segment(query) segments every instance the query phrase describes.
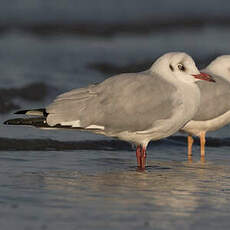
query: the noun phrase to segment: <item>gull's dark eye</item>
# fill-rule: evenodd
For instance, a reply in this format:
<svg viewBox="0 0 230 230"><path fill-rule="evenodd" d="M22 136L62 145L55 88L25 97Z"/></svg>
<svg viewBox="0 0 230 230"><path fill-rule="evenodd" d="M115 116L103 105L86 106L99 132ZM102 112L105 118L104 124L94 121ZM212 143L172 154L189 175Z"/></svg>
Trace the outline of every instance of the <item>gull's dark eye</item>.
<svg viewBox="0 0 230 230"><path fill-rule="evenodd" d="M170 64L169 66L172 72L173 70L174 72L174 69L172 65Z"/></svg>
<svg viewBox="0 0 230 230"><path fill-rule="evenodd" d="M185 71L185 68L183 64L179 63L177 66L180 71Z"/></svg>

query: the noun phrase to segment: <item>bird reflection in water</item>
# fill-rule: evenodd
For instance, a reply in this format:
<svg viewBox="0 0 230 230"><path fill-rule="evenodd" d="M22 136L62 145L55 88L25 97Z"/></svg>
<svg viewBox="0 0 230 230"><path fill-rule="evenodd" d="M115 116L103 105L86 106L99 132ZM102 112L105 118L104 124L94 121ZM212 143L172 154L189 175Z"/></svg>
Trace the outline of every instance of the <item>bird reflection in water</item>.
<svg viewBox="0 0 230 230"><path fill-rule="evenodd" d="M70 204L74 206L97 209L99 213L108 213L105 215L117 213L130 214L138 215L141 210L151 218L155 219L163 213L169 216L190 216L203 205L212 206L224 204L227 201L225 196L218 196L211 200L207 198L223 183L223 178L227 176L228 172L217 166L210 163L198 162L163 162L151 161L151 167L147 167L146 171L138 172L133 167L128 171L106 171L94 173L82 173L78 171L51 171L43 174L43 185L46 189L48 194L53 194L57 203L62 203L66 205Z"/></svg>

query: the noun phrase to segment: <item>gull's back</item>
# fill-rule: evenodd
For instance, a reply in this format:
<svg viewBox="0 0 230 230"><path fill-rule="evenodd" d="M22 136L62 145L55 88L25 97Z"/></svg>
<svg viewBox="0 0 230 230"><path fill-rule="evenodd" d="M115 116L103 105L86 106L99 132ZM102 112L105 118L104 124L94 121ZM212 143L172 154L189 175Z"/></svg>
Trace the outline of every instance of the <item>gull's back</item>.
<svg viewBox="0 0 230 230"><path fill-rule="evenodd" d="M230 110L230 83L223 78L219 76L213 76L213 77L216 82L215 84L201 81L196 84L199 86L201 95L201 99L199 109L193 119L195 121L203 121L213 119L225 113Z"/></svg>
<svg viewBox="0 0 230 230"><path fill-rule="evenodd" d="M108 130L125 131L140 131L148 129L153 126L156 121L163 119L169 119L172 115L174 107L176 103L180 104L182 102L176 100L173 95L176 95L176 88L171 84L162 78L150 74L146 71L141 73L123 74L112 77L99 84L80 89L73 90L60 96L50 105L46 108L48 115L47 120L48 124L53 125L79 120L79 127L87 127L91 125L95 125L103 127Z"/></svg>

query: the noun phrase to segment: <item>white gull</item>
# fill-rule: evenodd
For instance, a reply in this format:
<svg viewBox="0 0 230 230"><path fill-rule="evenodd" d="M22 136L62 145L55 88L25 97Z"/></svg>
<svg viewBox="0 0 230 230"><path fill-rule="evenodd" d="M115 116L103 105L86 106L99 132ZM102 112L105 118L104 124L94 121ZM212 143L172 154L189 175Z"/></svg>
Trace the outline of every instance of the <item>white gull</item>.
<svg viewBox="0 0 230 230"><path fill-rule="evenodd" d="M205 155L205 139L206 133L210 131L214 131L221 128L230 123L230 55L224 55L219 57L214 60L202 71L206 73L211 74L216 82L216 84L209 84L211 83L204 84L201 82L198 83L201 93L201 100L200 107L198 111L192 120L185 125L181 130L188 133L188 156L191 156L192 154L193 135L200 137L200 147L201 145L200 154L203 159Z"/></svg>
<svg viewBox="0 0 230 230"><path fill-rule="evenodd" d="M200 101L200 92L197 84L201 79L209 81L213 80L206 74L200 73L191 57L185 53L177 52L172 52L164 55L157 59L149 69L143 72L122 74L111 77L99 84L91 85L85 88L75 89L59 96L48 106L44 109L19 111L15 114L35 115L35 117L11 119L5 122L5 124L14 125L32 125L41 128L72 128L86 130L127 141L133 143L137 146L136 151L137 162L140 168L144 168L146 159L146 149L149 142L167 137L175 133L193 118L198 109Z"/></svg>

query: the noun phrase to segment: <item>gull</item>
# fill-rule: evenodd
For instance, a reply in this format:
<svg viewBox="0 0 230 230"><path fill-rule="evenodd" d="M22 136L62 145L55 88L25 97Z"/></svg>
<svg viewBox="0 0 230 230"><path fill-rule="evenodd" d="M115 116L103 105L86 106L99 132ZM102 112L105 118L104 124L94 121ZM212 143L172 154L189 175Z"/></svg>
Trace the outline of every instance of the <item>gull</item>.
<svg viewBox="0 0 230 230"><path fill-rule="evenodd" d="M16 114L24 114L30 116L27 118L18 118L5 121L4 124L11 125L30 125L41 128L58 129L67 128L85 130L111 137L115 137L136 145L136 155L138 167L144 170L146 162L146 149L149 142L167 137L175 133L193 118L198 109L200 101L200 92L197 84L200 80L213 81L209 74L200 73L191 57L185 53L181 52L172 52L159 57L148 70L136 73L127 73L114 76L109 78L98 84L92 84L85 88L75 89L60 95L49 105L43 109L24 110L16 112Z"/></svg>
<svg viewBox="0 0 230 230"><path fill-rule="evenodd" d="M200 152L201 158L205 158L205 139L206 133L210 131L214 131L221 128L230 123L230 55L224 55L217 58L210 63L206 68L201 71L205 73L211 74L216 82L215 84L203 84L203 82L196 83L200 89L201 96L201 100L199 109L194 118L183 127L180 131L186 132L188 135L187 143L188 141L188 156L190 157L192 154L193 136L199 136L200 140Z"/></svg>

